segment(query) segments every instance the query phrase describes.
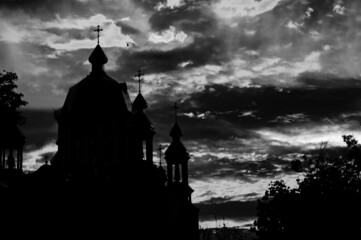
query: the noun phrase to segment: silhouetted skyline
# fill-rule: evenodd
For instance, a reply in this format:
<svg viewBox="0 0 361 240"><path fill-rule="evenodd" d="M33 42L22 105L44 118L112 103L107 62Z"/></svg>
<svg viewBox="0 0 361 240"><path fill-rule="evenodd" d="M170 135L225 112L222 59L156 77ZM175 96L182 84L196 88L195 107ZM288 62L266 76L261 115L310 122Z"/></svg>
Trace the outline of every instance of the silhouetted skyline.
<svg viewBox="0 0 361 240"><path fill-rule="evenodd" d="M24 163L25 169L33 170L44 163L43 155L52 156L57 150L55 142L58 133L52 111L62 106L69 88L86 76L91 68L87 58L97 42L97 25L101 29L99 42L109 59L105 69L108 74L117 80L127 82L130 100L134 101L139 91L139 84L135 75L139 68L144 74L140 90L150 106L146 113L158 127L154 142L153 158L157 163L159 154L156 148L161 144L166 148L171 143L168 133L172 125L173 110L171 106L176 102L180 103L179 119L184 135L183 142L190 153L189 173L190 183L195 190L193 200L211 213L223 213L225 218L237 222L251 220L251 213L244 210L263 194L271 180L281 178L292 184L299 175L290 171L288 164L295 156L307 153L318 147L321 141L328 141L330 146L342 145L342 135L351 134L361 140L360 115L361 38L358 34L360 28L359 17L361 10L361 1L278 0L164 1L123 0L118 2L73 0L67 1L4 1L0 2L0 68L19 74L19 91L23 92L29 104L23 110L28 122L22 128L26 136ZM214 216L210 214L201 219L214 222ZM234 215L233 209L239 209L239 215Z"/></svg>

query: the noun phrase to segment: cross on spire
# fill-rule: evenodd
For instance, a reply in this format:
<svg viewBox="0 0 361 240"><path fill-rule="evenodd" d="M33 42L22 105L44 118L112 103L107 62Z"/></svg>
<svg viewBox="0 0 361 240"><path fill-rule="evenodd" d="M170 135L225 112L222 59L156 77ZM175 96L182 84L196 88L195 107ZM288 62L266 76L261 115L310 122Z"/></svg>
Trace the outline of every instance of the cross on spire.
<svg viewBox="0 0 361 240"><path fill-rule="evenodd" d="M98 24L97 29L94 30L94 32L97 32L97 42L99 45L100 32L104 30L103 29L102 30Z"/></svg>
<svg viewBox="0 0 361 240"><path fill-rule="evenodd" d="M162 154L162 150L165 148L161 145L159 145L159 146L156 150L160 151L159 152L159 166L161 166Z"/></svg>
<svg viewBox="0 0 361 240"><path fill-rule="evenodd" d="M177 123L177 111L179 108L179 107L176 102L175 102L173 107L175 116L175 120Z"/></svg>
<svg viewBox="0 0 361 240"><path fill-rule="evenodd" d="M133 76L138 78L137 82L138 80L139 86L139 94L141 91L141 77L145 75L142 73L141 74L141 70L138 70L138 73L135 75Z"/></svg>

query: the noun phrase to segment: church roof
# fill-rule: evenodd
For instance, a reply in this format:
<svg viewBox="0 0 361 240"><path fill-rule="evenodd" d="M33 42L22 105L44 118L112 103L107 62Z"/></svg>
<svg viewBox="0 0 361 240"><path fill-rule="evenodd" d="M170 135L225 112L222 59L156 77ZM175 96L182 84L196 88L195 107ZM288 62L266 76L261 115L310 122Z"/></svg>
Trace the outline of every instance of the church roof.
<svg viewBox="0 0 361 240"><path fill-rule="evenodd" d="M142 111L148 107L148 105L142 94L139 92L132 105L132 110L135 111Z"/></svg>
<svg viewBox="0 0 361 240"><path fill-rule="evenodd" d="M98 43L97 45L91 54L88 59L91 64L96 65L103 65L107 63L108 61L108 59L106 55Z"/></svg>
<svg viewBox="0 0 361 240"><path fill-rule="evenodd" d="M100 114L110 114L121 112L130 112L130 99L127 90L126 83L119 83L115 80L105 74L100 76L93 75L89 75L81 81L70 88L70 89L62 109L62 114L91 114L95 117Z"/></svg>
<svg viewBox="0 0 361 240"><path fill-rule="evenodd" d="M100 119L108 119L116 116L120 117L128 114L131 110L131 102L128 94L126 82L120 83L106 74L104 71L92 72L82 80L70 88L61 112L61 116L70 115L77 116L78 119L87 120L92 120L93 118ZM90 55L89 60L93 65L100 65L105 64L108 60L100 45L98 44Z"/></svg>

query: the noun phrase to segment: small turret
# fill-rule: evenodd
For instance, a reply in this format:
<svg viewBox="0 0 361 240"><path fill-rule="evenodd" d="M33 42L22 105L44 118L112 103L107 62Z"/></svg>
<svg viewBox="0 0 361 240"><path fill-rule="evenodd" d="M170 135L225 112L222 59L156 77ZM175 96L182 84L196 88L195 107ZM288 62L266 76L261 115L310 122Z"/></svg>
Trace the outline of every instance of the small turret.
<svg viewBox="0 0 361 240"><path fill-rule="evenodd" d="M145 142L146 147L145 152L146 161L149 163L153 163L153 137L155 133L154 128L152 124L144 112L148 105L146 101L141 93L141 78L144 74L143 75L139 69L138 74L134 76L138 78L139 86L139 92L132 105L132 111L134 115L134 119L135 125L134 131L136 136L136 145L138 146L136 152L137 152L136 157L138 159L143 159L144 155L143 143Z"/></svg>
<svg viewBox="0 0 361 240"><path fill-rule="evenodd" d="M170 132L170 136L173 138L171 143L165 152L165 158L167 162L168 181L168 185L171 185L173 183L177 183L181 182L186 185L188 185L188 166L189 154L180 139L181 139L182 135L182 131L178 124L177 119L177 110L178 108L176 104L174 105L175 113L175 122ZM182 172L180 174L180 167ZM173 172L175 173L173 177ZM173 170L174 167L174 171Z"/></svg>

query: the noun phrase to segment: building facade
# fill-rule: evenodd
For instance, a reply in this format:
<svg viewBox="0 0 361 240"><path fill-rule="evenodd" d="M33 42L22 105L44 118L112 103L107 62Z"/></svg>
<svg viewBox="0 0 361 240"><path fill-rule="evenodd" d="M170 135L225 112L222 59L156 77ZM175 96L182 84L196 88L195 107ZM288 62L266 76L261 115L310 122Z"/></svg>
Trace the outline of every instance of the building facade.
<svg viewBox="0 0 361 240"><path fill-rule="evenodd" d="M62 108L55 111L55 118L58 124L58 151L52 160L51 166L66 179L67 183L95 183L101 189L95 194L101 199L90 203L85 197L82 201L89 205L83 209L98 208L99 202L106 206L104 211L109 213L96 217L106 219L112 214L117 213L127 219L127 223L123 223L124 228L146 237L157 237L158 239L193 240L199 239L198 228L198 209L191 203L191 195L193 191L190 187L188 181L188 165L189 155L181 140L182 132L176 120L170 134L172 141L165 153L165 157L167 164L167 172L161 167L156 167L153 163L153 137L155 133L153 125L144 112L148 105L141 93L140 86L138 95L133 102L129 98L126 82L118 82L106 74L103 66L109 60L98 43L88 59L92 66L90 74L70 88ZM138 221L144 222L142 232L134 231L134 224ZM136 76L141 77L140 73Z"/></svg>

